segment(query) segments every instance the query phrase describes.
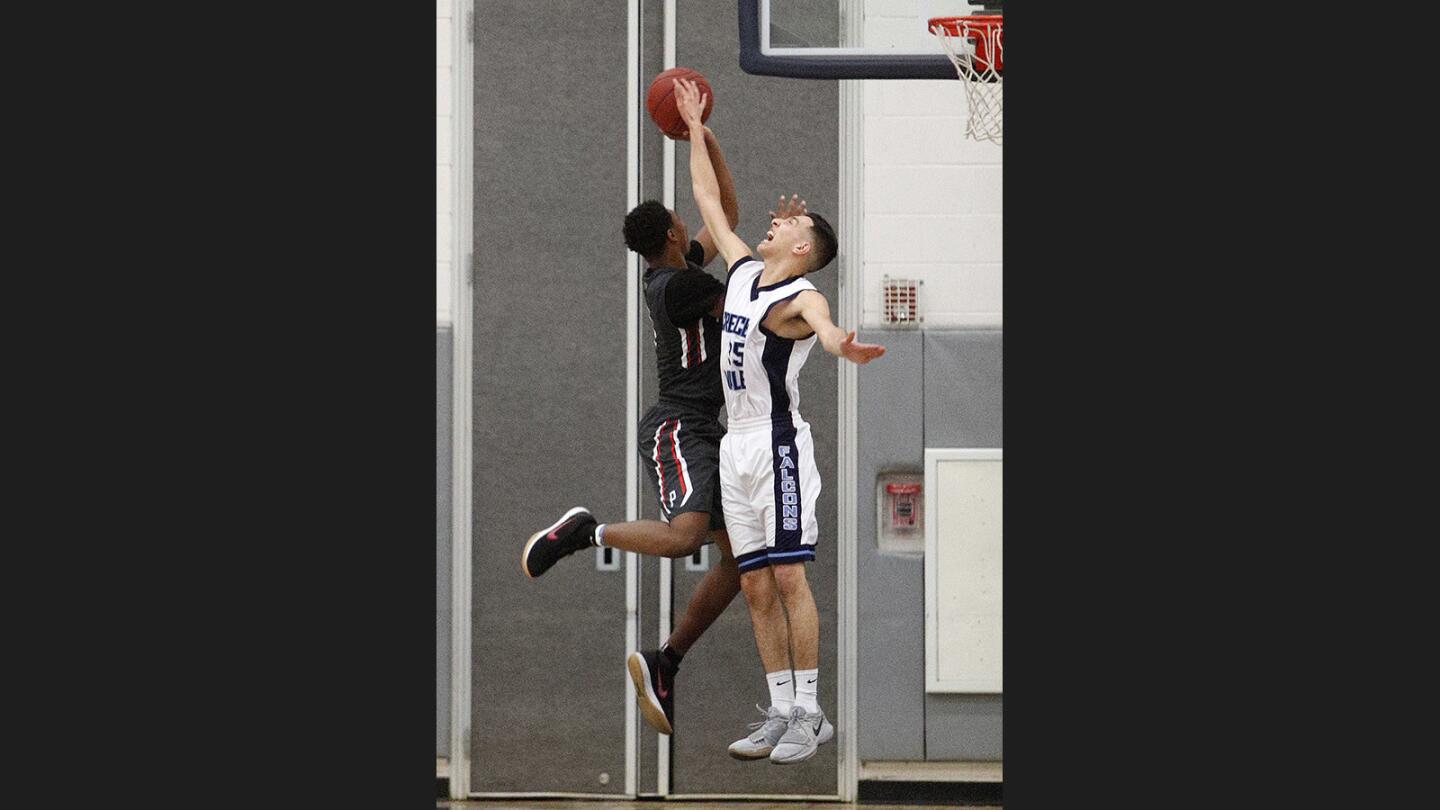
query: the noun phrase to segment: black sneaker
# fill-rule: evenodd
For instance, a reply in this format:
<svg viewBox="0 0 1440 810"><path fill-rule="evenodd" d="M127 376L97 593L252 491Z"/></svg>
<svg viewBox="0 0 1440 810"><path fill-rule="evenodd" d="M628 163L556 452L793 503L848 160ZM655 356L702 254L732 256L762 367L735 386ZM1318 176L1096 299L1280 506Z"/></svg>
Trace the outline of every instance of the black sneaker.
<svg viewBox="0 0 1440 810"><path fill-rule="evenodd" d="M585 529L597 523L592 514L585 507L575 507L566 512L557 522L531 536L527 541L522 551L522 568L528 577L534 578L540 576L560 559L590 545L589 537Z"/></svg>
<svg viewBox="0 0 1440 810"><path fill-rule="evenodd" d="M673 734L673 705L675 668L671 666L668 659L657 651L631 652L627 659L627 665L636 693L637 703L646 722L662 734Z"/></svg>

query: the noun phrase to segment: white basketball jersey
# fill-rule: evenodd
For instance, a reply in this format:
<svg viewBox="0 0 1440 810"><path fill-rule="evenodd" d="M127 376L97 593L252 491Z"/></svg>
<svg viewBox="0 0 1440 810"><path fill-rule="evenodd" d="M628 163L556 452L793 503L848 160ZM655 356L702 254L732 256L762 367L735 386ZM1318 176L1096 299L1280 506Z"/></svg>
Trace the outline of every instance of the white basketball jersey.
<svg viewBox="0 0 1440 810"><path fill-rule="evenodd" d="M721 372L730 431L741 429L782 417L789 424L792 412L798 420L799 395L798 376L817 338L814 333L803 339L782 338L761 326L762 322L772 308L806 290L815 290L814 285L802 276L795 276L763 287L759 282L765 264L753 257L736 261L728 277L721 336Z"/></svg>

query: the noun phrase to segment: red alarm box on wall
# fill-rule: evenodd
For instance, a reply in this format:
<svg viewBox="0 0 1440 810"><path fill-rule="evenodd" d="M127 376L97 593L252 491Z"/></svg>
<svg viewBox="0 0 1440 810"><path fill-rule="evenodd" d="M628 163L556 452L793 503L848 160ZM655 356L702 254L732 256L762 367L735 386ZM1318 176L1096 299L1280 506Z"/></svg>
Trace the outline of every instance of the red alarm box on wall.
<svg viewBox="0 0 1440 810"><path fill-rule="evenodd" d="M890 508L890 529L895 530L912 530L917 527L918 516L917 511L918 498L922 488L922 484L906 483L892 483L885 486Z"/></svg>
<svg viewBox="0 0 1440 810"><path fill-rule="evenodd" d="M877 481L877 542L880 551L895 552L923 553L924 544L923 529L923 475L912 473L889 473L880 475Z"/></svg>

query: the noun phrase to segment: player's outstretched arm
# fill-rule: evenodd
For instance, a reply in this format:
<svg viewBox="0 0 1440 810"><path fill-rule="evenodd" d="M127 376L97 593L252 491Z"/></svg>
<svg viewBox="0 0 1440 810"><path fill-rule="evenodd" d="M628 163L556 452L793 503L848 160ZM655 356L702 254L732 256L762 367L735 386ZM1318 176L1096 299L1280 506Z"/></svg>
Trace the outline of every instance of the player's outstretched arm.
<svg viewBox="0 0 1440 810"><path fill-rule="evenodd" d="M704 127L705 137L704 142L708 156L717 176L722 206L731 229L737 226L739 220L738 199L735 192L733 180L715 135L708 127ZM694 238L702 245L704 256L700 266L708 265L718 252L718 247L708 228L702 225Z"/></svg>
<svg viewBox="0 0 1440 810"><path fill-rule="evenodd" d="M880 345L855 342L856 331L847 332L833 323L826 298L819 291L807 290L800 293L795 300L799 315L816 334L823 348L829 353L859 364L864 364L883 355L886 349Z"/></svg>
<svg viewBox="0 0 1440 810"><path fill-rule="evenodd" d="M723 206L719 183L707 149L695 147L705 142L705 127L701 118L705 100L695 83L684 79L675 79L675 91L678 110L689 127L690 141L690 163L693 191L706 228L728 266L751 255L749 246L735 234Z"/></svg>

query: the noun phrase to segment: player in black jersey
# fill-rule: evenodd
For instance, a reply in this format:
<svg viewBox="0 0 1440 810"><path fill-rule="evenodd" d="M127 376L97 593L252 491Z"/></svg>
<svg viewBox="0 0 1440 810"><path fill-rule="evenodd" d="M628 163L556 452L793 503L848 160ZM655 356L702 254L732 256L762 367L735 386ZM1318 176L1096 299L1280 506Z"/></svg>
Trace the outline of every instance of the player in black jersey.
<svg viewBox="0 0 1440 810"><path fill-rule="evenodd" d="M724 402L719 365L720 317L725 285L702 269L719 253L714 240L703 226L692 241L683 219L653 199L628 212L622 229L627 247L645 258L644 294L654 333L658 379L658 401L643 415L639 427L639 449L664 519L601 524L585 507L575 507L528 539L522 552L522 569L531 578L540 576L560 559L584 548L603 545L647 555L677 558L691 555L710 539L721 553L721 561L704 576L671 636L660 649L631 652L627 664L645 721L665 735L673 731L673 680L684 654L739 593L739 576L725 531L720 503L719 446L725 430L717 419ZM731 178L713 132L705 128L705 146L718 176L723 210L732 227L738 222L738 207ZM781 217L803 213L804 202L794 197L780 201Z"/></svg>

